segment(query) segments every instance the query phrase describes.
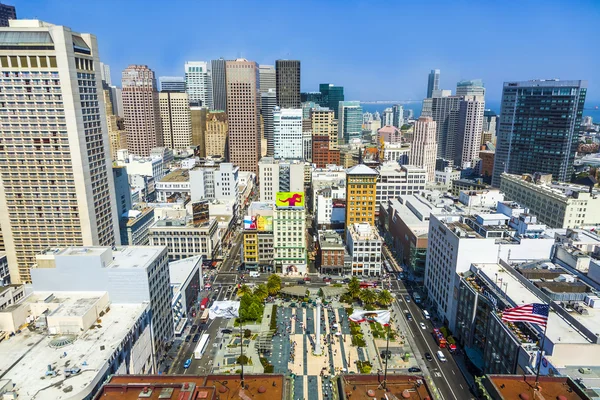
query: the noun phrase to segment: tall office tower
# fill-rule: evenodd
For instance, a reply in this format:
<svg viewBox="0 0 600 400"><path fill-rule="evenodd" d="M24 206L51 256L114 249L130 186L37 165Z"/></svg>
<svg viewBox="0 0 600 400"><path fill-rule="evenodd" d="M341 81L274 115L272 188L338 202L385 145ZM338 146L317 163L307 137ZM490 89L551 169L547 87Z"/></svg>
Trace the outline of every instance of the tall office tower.
<svg viewBox="0 0 600 400"><path fill-rule="evenodd" d="M211 73L213 97L213 110L227 111L227 95L226 72L226 61L222 58L215 60L211 60Z"/></svg>
<svg viewBox="0 0 600 400"><path fill-rule="evenodd" d="M359 101L343 101L339 103L339 109L338 114L339 118L338 123L338 140L343 143L347 144L353 139L360 139L362 136L362 108Z"/></svg>
<svg viewBox="0 0 600 400"><path fill-rule="evenodd" d="M3 4L0 3L0 27L8 27L9 25L9 20L12 20L17 19L16 12L16 10L14 6Z"/></svg>
<svg viewBox="0 0 600 400"><path fill-rule="evenodd" d="M312 124L312 136L328 136L329 140L328 148L331 150L337 150L339 145L338 134L338 122L335 118L335 114L333 110L323 107L316 107L311 110L310 117Z"/></svg>
<svg viewBox="0 0 600 400"><path fill-rule="evenodd" d="M0 69L3 79L0 83L0 100L5 111L13 116L11 129L2 129L2 142L0 146L0 212L0 226L4 238L12 283L30 282L30 268L35 262L35 256L45 248L57 246L110 245L119 244L119 230L112 171L110 163L104 100L101 81L97 43L94 35L75 33L67 27L53 25L37 20L11 20L9 28L0 28ZM23 94L16 93L13 88L24 84ZM29 110L27 114L21 111L24 107Z"/></svg>
<svg viewBox="0 0 600 400"><path fill-rule="evenodd" d="M473 80L468 80L458 81L456 91L456 96L481 96L481 97L485 96L485 88L481 79L477 79Z"/></svg>
<svg viewBox="0 0 600 400"><path fill-rule="evenodd" d="M301 108L300 89L301 64L299 60L276 60L276 85L277 105L282 108L290 108L297 109Z"/></svg>
<svg viewBox="0 0 600 400"><path fill-rule="evenodd" d="M402 112L404 112L404 121L414 119L414 110L410 109L406 109Z"/></svg>
<svg viewBox="0 0 600 400"><path fill-rule="evenodd" d="M115 86L110 86L110 90L111 94L110 97L112 102L113 114L118 116L122 118L124 117L124 112L122 94L122 89Z"/></svg>
<svg viewBox="0 0 600 400"><path fill-rule="evenodd" d="M268 92L271 90L276 91L276 73L275 66L269 65L259 65L259 82L260 90L261 94Z"/></svg>
<svg viewBox="0 0 600 400"><path fill-rule="evenodd" d="M122 72L122 93L127 141L129 153L145 157L149 156L151 149L155 147L163 147L163 142L159 100L154 73L147 65L131 65Z"/></svg>
<svg viewBox="0 0 600 400"><path fill-rule="evenodd" d="M344 88L340 86L334 86L333 84L329 84L325 83L319 85L319 89L321 93L321 105L329 108L334 111L335 117L338 120L339 102L344 100Z"/></svg>
<svg viewBox="0 0 600 400"><path fill-rule="evenodd" d="M161 124L162 124L163 145L171 149L185 149L192 144L192 129L189 97L187 93L171 92L162 92L159 95Z"/></svg>
<svg viewBox="0 0 600 400"><path fill-rule="evenodd" d="M497 140L492 185L499 188L501 173L519 174L539 172L552 175L553 179L560 181L569 181L573 172L573 163L578 144L578 135L587 89L587 82L579 80L562 81L556 80L536 80L521 82L504 82L501 111L497 133Z"/></svg>
<svg viewBox="0 0 600 400"><path fill-rule="evenodd" d="M101 62L100 65L100 69L102 82L104 87L112 86L111 75L110 70L110 66Z"/></svg>
<svg viewBox="0 0 600 400"><path fill-rule="evenodd" d="M402 105L393 105L392 109L393 117L393 123L392 125L399 129L404 125L404 110Z"/></svg>
<svg viewBox="0 0 600 400"><path fill-rule="evenodd" d="M410 157L410 164L424 168L427 170L427 181L432 183L435 179L436 153L437 149L436 134L436 122L430 117L421 117L415 122L414 129L414 137Z"/></svg>
<svg viewBox="0 0 600 400"><path fill-rule="evenodd" d="M432 97L423 100L423 106L421 116L432 117L436 124L437 158L442 158L450 160L454 160L456 135L458 127L458 119L460 107L461 96L452 96L450 90L436 90L432 93Z"/></svg>
<svg viewBox="0 0 600 400"><path fill-rule="evenodd" d="M206 119L208 112L208 108L194 105L190 105L191 135L191 144L194 146L198 146L198 155L201 157L206 157L205 137L206 127Z"/></svg>
<svg viewBox="0 0 600 400"><path fill-rule="evenodd" d="M496 144L496 130L498 117L494 111L487 109L484 110L483 123L483 130L481 140L481 144L484 145L488 142L493 142L491 143Z"/></svg>
<svg viewBox="0 0 600 400"><path fill-rule="evenodd" d="M465 95L463 100L461 100L458 121L456 144L456 149L454 159L454 165L464 167L474 167L474 161L478 156L480 147L483 125L485 102L484 97L480 95Z"/></svg>
<svg viewBox="0 0 600 400"><path fill-rule="evenodd" d="M434 90L439 90L440 73L440 69L435 69L430 72L428 79L427 98L431 98Z"/></svg>
<svg viewBox="0 0 600 400"><path fill-rule="evenodd" d="M186 87L185 78L180 76L164 76L159 78L160 90L162 92L186 92Z"/></svg>
<svg viewBox="0 0 600 400"><path fill-rule="evenodd" d="M212 156L219 155L227 158L228 121L226 112L220 111L211 111L206 116L205 146L206 152L206 156Z"/></svg>
<svg viewBox="0 0 600 400"><path fill-rule="evenodd" d="M227 111L229 123L229 161L240 167L240 171L249 171L258 174L258 163L260 156L261 145L260 130L260 104L258 63L244 59L238 59L234 61L226 61L227 103Z"/></svg>
<svg viewBox="0 0 600 400"><path fill-rule="evenodd" d="M393 109L391 108L386 108L381 115L381 125L382 127L387 126L393 126L394 120Z"/></svg>
<svg viewBox="0 0 600 400"><path fill-rule="evenodd" d="M313 102L317 104L317 105L324 106L325 108L326 105L323 100L323 94L320 92L301 92L301 101L302 103L309 102Z"/></svg>
<svg viewBox="0 0 600 400"><path fill-rule="evenodd" d="M303 159L308 162L312 162L312 121L309 119L304 119L304 115L303 113L302 126L302 134L303 140L302 138L303 148Z"/></svg>
<svg viewBox="0 0 600 400"><path fill-rule="evenodd" d="M376 187L378 172L370 168L363 164L359 164L349 169L346 173L346 228L356 223L367 222L373 226L375 225Z"/></svg>
<svg viewBox="0 0 600 400"><path fill-rule="evenodd" d="M273 131L274 153L274 158L279 159L303 159L303 145L302 122L302 109L284 109L276 107L273 112Z"/></svg>
<svg viewBox="0 0 600 400"><path fill-rule="evenodd" d="M211 73L208 68L208 63L201 61L189 61L185 63L185 90L188 94L190 103L201 106L207 107L213 110L213 102L212 79Z"/></svg>
<svg viewBox="0 0 600 400"><path fill-rule="evenodd" d="M122 127L122 118L119 117L113 114L113 109L110 96L110 89L104 89L103 91L106 110L107 132L109 143L109 147L112 160L116 160L118 150L127 148L126 135L126 131Z"/></svg>
<svg viewBox="0 0 600 400"><path fill-rule="evenodd" d="M261 93L261 111L263 127L263 133L265 140L266 138L267 145L266 156L274 156L273 121L273 110L277 105L277 101L275 89L270 89L266 92Z"/></svg>

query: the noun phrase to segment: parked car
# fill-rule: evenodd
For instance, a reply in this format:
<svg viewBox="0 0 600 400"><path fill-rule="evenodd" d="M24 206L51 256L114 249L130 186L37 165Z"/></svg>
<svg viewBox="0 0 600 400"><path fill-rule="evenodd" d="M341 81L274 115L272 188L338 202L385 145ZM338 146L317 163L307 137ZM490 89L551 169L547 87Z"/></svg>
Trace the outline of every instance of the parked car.
<svg viewBox="0 0 600 400"><path fill-rule="evenodd" d="M418 373L423 371L420 368L416 367L411 367L407 370L412 373Z"/></svg>
<svg viewBox="0 0 600 400"><path fill-rule="evenodd" d="M185 342L189 342L191 340L192 336L188 334L185 338Z"/></svg>
<svg viewBox="0 0 600 400"><path fill-rule="evenodd" d="M323 280L323 282L330 282L333 280L329 277L324 277Z"/></svg>
<svg viewBox="0 0 600 400"><path fill-rule="evenodd" d="M192 340L194 343L198 342L200 338L200 334L196 333L198 334L195 334Z"/></svg>
<svg viewBox="0 0 600 400"><path fill-rule="evenodd" d="M298 280L297 283L299 285L304 285L307 283L303 280Z"/></svg>
<svg viewBox="0 0 600 400"><path fill-rule="evenodd" d="M424 355L426 360L430 362L433 361L433 358L430 353L426 352Z"/></svg>
<svg viewBox="0 0 600 400"><path fill-rule="evenodd" d="M410 301L410 296L408 295L404 295L404 298L407 303L411 302Z"/></svg>
<svg viewBox="0 0 600 400"><path fill-rule="evenodd" d="M231 334L233 331L231 329L225 328L227 329L223 329L222 332L224 334Z"/></svg>
<svg viewBox="0 0 600 400"><path fill-rule="evenodd" d="M352 280L349 278L345 278L343 281L343 283L347 284Z"/></svg>
<svg viewBox="0 0 600 400"><path fill-rule="evenodd" d="M426 325L422 322L419 323L419 324L422 330L423 328L424 330L427 329Z"/></svg>
<svg viewBox="0 0 600 400"><path fill-rule="evenodd" d="M194 326L193 324L190 330L190 333L196 333L197 329L198 329L198 325L194 324Z"/></svg>

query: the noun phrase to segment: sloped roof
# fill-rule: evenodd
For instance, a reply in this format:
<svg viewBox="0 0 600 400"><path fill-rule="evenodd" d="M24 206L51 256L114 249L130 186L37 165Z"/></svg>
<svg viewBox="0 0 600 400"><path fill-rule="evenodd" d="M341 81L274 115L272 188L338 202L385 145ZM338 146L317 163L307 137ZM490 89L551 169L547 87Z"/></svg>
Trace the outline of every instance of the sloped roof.
<svg viewBox="0 0 600 400"><path fill-rule="evenodd" d="M350 175L379 175L376 171L369 167L363 164L359 164L347 170L347 174Z"/></svg>

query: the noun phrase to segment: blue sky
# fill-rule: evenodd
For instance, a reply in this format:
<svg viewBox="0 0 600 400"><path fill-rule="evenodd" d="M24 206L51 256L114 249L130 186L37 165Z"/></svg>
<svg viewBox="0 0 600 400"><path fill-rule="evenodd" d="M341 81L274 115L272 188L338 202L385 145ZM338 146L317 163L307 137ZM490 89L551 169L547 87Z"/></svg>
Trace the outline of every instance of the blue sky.
<svg viewBox="0 0 600 400"><path fill-rule="evenodd" d="M459 79L483 78L488 91L488 101L498 102L503 81L541 78L584 79L588 81L588 106L600 104L600 47L597 26L600 16L600 0L579 0L427 1L281 0L277 1L177 0L4 0L16 6L18 18L38 18L52 23L70 26L74 31L94 33L98 38L101 60L111 66L113 82L120 82L120 73L128 64L146 64L159 75L182 75L184 61L243 57L264 64L273 64L277 58L301 59L302 63L302 91L318 90L318 83L331 82L344 86L348 100L419 100L425 96L428 71L434 68L441 69L441 87L452 90Z"/></svg>

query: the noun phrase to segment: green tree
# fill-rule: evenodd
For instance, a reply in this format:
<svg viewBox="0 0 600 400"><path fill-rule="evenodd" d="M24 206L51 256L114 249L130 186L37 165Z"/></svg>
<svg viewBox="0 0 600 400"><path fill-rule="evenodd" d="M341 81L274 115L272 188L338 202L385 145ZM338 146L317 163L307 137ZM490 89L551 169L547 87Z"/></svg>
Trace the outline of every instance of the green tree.
<svg viewBox="0 0 600 400"><path fill-rule="evenodd" d="M377 295L373 290L367 289L362 289L359 294L359 297L362 302L366 305L370 305L374 304L377 300Z"/></svg>
<svg viewBox="0 0 600 400"><path fill-rule="evenodd" d="M244 295L248 295L252 293L252 291L250 287L244 284L238 290L237 294L239 297L243 297Z"/></svg>
<svg viewBox="0 0 600 400"><path fill-rule="evenodd" d="M352 277L349 283L348 284L348 292L353 298L357 298L359 295L361 290L360 287L360 282L357 277Z"/></svg>
<svg viewBox="0 0 600 400"><path fill-rule="evenodd" d="M247 356L245 355L240 355L237 359L237 363L243 365L247 365L249 360Z"/></svg>
<svg viewBox="0 0 600 400"><path fill-rule="evenodd" d="M250 338L252 335L252 333L250 329L245 329L244 332L244 338Z"/></svg>
<svg viewBox="0 0 600 400"><path fill-rule="evenodd" d="M278 294L281 289L281 279L278 275L274 274L271 274L268 279L267 284L267 290L269 294L269 295L273 296Z"/></svg>
<svg viewBox="0 0 600 400"><path fill-rule="evenodd" d="M378 303L383 306L388 306L392 304L393 300L393 298L391 294L388 290L383 290L378 293L377 300Z"/></svg>
<svg viewBox="0 0 600 400"><path fill-rule="evenodd" d="M260 284L254 289L253 294L261 301L263 301L268 297L269 293L266 285L264 284Z"/></svg>
<svg viewBox="0 0 600 400"><path fill-rule="evenodd" d="M255 321L262 317L262 310L263 312L261 305L257 302L253 302L250 306L248 312L248 319L251 320Z"/></svg>

